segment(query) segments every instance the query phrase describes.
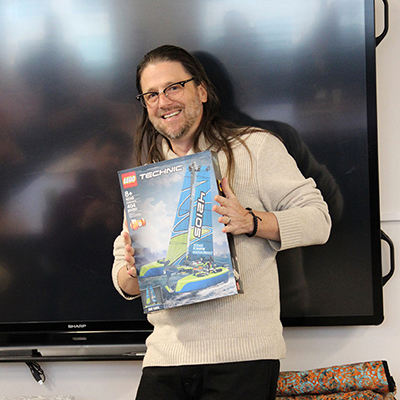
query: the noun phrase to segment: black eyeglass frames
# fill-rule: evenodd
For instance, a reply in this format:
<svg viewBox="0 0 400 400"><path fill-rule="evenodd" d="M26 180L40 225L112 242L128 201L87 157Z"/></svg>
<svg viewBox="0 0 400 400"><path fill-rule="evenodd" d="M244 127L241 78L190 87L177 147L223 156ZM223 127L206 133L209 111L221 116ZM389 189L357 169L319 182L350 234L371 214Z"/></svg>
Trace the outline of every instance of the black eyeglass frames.
<svg viewBox="0 0 400 400"><path fill-rule="evenodd" d="M184 90L185 84L189 82L194 80L196 78L191 78L186 80L174 83L168 86L163 90L159 92L148 92L141 94L137 95L136 98L141 103L143 107L147 108L148 107L155 107L158 103L159 99L159 95L162 93L171 100L177 100L182 97Z"/></svg>

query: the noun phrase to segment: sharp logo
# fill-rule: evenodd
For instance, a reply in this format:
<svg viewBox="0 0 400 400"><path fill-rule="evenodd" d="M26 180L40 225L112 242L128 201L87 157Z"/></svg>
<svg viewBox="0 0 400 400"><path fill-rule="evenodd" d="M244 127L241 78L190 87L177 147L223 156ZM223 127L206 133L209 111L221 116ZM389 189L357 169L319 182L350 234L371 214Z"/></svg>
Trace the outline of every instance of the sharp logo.
<svg viewBox="0 0 400 400"><path fill-rule="evenodd" d="M69 324L68 327L68 329L83 329L87 327L87 325L85 324Z"/></svg>

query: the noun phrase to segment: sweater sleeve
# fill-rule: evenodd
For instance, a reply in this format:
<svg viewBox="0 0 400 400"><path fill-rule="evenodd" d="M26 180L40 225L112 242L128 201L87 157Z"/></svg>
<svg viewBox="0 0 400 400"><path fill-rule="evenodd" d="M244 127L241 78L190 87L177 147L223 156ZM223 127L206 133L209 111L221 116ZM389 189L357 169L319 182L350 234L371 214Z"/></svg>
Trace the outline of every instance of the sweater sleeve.
<svg viewBox="0 0 400 400"><path fill-rule="evenodd" d="M329 237L331 226L331 220L326 203L312 178L306 179L300 172L294 159L290 156L282 143L275 137L267 134L257 150L257 177L260 197L266 210L274 213L278 221L281 239L281 243L271 242L275 250L283 250L296 247L300 247L325 243Z"/></svg>

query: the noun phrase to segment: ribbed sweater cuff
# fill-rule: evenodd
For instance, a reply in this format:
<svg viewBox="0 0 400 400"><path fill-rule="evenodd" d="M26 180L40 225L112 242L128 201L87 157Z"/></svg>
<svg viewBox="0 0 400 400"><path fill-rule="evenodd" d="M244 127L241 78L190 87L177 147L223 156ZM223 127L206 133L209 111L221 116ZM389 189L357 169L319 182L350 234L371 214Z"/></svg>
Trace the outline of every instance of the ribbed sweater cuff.
<svg viewBox="0 0 400 400"><path fill-rule="evenodd" d="M297 213L295 209L289 209L289 210L273 212L276 217L278 221L279 229L280 233L281 241L280 243L276 242L271 242L274 249L279 251L295 247L298 247L301 243L301 225Z"/></svg>

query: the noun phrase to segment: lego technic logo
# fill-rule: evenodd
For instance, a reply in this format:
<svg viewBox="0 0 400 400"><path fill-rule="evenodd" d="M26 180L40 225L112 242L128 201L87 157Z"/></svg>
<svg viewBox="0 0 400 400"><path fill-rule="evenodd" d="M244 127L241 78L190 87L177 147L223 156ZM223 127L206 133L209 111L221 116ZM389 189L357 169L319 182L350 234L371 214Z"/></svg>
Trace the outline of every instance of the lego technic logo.
<svg viewBox="0 0 400 400"><path fill-rule="evenodd" d="M171 173L181 172L183 169L183 165L176 165L178 166L167 167L163 169L160 169L152 171L146 173L142 173L139 175L141 180L155 178L163 175L167 175Z"/></svg>
<svg viewBox="0 0 400 400"><path fill-rule="evenodd" d="M134 171L132 172L121 174L121 176L122 184L124 189L130 188L138 185L137 180L136 174Z"/></svg>
<svg viewBox="0 0 400 400"><path fill-rule="evenodd" d="M200 196L197 200L196 212L195 217L194 228L193 233L194 237L199 238L201 237L202 232L203 220L205 208L205 201L204 199L206 195L206 193L202 192L201 191Z"/></svg>

